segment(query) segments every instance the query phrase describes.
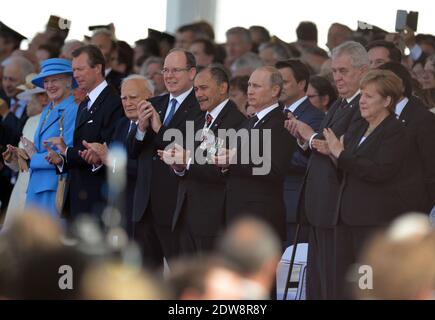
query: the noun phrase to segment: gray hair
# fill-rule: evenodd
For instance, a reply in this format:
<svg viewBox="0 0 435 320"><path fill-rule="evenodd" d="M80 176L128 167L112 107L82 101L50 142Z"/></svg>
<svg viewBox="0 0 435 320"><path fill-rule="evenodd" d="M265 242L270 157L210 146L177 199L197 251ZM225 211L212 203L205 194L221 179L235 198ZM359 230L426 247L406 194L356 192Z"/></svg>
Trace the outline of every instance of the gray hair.
<svg viewBox="0 0 435 320"><path fill-rule="evenodd" d="M260 52L267 49L272 49L274 58L278 61L282 61L285 60L290 59L290 55L288 50L282 45L277 43L265 42L267 43L262 43L259 47L259 52Z"/></svg>
<svg viewBox="0 0 435 320"><path fill-rule="evenodd" d="M364 66L369 66L369 60L367 51L364 46L357 42L353 41L347 41L336 47L332 51L332 61L341 55L346 54L351 58L351 63L354 68L360 68Z"/></svg>
<svg viewBox="0 0 435 320"><path fill-rule="evenodd" d="M164 65L164 60L160 57L150 56L144 61L141 67L140 72L141 75L145 76L146 72L146 68L147 69L149 65L154 64L158 64L160 67L162 69Z"/></svg>
<svg viewBox="0 0 435 320"><path fill-rule="evenodd" d="M123 79L121 83L121 89L128 81L135 80L143 81L143 83L146 89L149 90L152 95L154 95L154 91L155 89L153 83L152 85L152 81L145 77L146 76L136 74L132 74Z"/></svg>
<svg viewBox="0 0 435 320"><path fill-rule="evenodd" d="M79 47L84 46L84 44L82 41L76 40L70 40L65 42L61 49L61 53L65 55L68 54L69 54L74 50Z"/></svg>
<svg viewBox="0 0 435 320"><path fill-rule="evenodd" d="M233 27L226 31L226 37L228 37L230 35L238 35L240 38L242 42L248 43L252 43L252 40L251 35L248 29L241 27Z"/></svg>
<svg viewBox="0 0 435 320"><path fill-rule="evenodd" d="M1 64L2 67L6 67L10 65L17 64L20 68L22 72L23 78L24 78L29 74L35 72L35 69L33 64L27 59L21 56L11 56L3 61Z"/></svg>
<svg viewBox="0 0 435 320"><path fill-rule="evenodd" d="M248 52L240 57L234 61L230 68L232 73L235 74L238 70L243 69L248 69L252 70L251 73L256 69L263 66L263 62L257 54L250 52Z"/></svg>

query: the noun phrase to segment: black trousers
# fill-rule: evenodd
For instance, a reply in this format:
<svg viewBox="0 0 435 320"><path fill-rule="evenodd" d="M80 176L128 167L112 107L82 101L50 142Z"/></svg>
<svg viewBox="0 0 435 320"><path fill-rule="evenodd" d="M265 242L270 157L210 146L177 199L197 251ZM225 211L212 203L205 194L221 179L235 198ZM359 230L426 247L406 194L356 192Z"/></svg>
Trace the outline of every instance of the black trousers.
<svg viewBox="0 0 435 320"><path fill-rule="evenodd" d="M355 290L359 290L358 285L358 269L361 264L365 263L359 259L362 250L371 236L380 228L371 226L363 227L347 226L340 223L334 230L335 271L336 295L337 299L355 299Z"/></svg>
<svg viewBox="0 0 435 320"><path fill-rule="evenodd" d="M335 299L335 276L334 232L334 228L324 228L311 226L309 232L309 240L307 266L307 300L328 300Z"/></svg>
<svg viewBox="0 0 435 320"><path fill-rule="evenodd" d="M171 265L171 261L180 254L179 238L177 237L178 231L172 231L170 226L163 226L156 223L155 224L150 205L142 218L139 222L134 223L133 238L141 248L144 266L151 270L156 270L163 267L163 258L165 258L169 266Z"/></svg>

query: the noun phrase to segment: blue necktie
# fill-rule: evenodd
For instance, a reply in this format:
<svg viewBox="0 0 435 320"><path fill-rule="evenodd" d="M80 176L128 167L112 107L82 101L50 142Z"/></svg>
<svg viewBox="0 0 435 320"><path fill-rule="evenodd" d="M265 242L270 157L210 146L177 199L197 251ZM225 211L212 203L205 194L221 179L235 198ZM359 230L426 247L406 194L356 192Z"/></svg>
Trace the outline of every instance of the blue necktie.
<svg viewBox="0 0 435 320"><path fill-rule="evenodd" d="M178 101L174 98L172 99L171 100L171 104L169 113L165 119L163 124L166 128L167 127L174 115L177 102Z"/></svg>

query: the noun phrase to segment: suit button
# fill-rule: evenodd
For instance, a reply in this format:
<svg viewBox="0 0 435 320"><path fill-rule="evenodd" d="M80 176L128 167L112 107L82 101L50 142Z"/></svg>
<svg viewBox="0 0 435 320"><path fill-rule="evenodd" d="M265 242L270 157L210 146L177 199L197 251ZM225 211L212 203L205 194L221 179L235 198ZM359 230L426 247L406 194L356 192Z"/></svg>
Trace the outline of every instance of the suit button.
<svg viewBox="0 0 435 320"><path fill-rule="evenodd" d="M152 159L153 161L157 160L157 157L155 156L154 155Z"/></svg>

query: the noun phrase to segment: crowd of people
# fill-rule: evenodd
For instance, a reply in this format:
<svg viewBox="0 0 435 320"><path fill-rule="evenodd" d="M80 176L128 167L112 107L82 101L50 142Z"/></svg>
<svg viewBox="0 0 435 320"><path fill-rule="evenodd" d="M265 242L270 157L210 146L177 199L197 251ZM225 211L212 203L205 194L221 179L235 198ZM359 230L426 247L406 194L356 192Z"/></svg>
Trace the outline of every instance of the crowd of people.
<svg viewBox="0 0 435 320"><path fill-rule="evenodd" d="M34 35L27 50L19 50L24 36L0 22L0 151L0 200L4 220L0 240L0 298L165 299L265 299L274 297L276 267L284 249L296 242L308 242L307 299L387 298L430 298L435 286L434 259L434 232L430 228L429 218L435 204L435 35L417 34L409 27L398 33L390 33L376 27L355 30L336 22L328 30L327 52L318 46L316 24L302 21L296 29L296 42L286 43L261 26L235 27L226 31L226 43L215 43L213 27L204 20L179 27L175 36L149 28L148 37L135 42L134 47L117 38L114 24L88 27L92 34L82 40L67 40L68 30L57 16L51 16L44 32ZM382 271L373 278L380 286L366 294L351 270L367 264ZM78 272L76 291L58 290L59 265L70 265ZM412 264L390 275L386 269L399 261L403 255L404 259L427 259L430 271L416 274ZM394 221L419 229L397 241L386 228ZM397 294L408 282L392 279L404 275L417 281L411 292ZM413 220L397 218L408 212L424 213Z"/></svg>

